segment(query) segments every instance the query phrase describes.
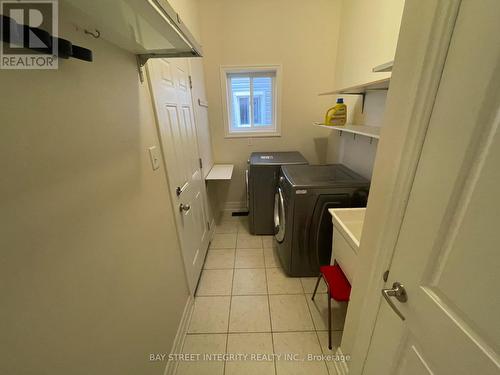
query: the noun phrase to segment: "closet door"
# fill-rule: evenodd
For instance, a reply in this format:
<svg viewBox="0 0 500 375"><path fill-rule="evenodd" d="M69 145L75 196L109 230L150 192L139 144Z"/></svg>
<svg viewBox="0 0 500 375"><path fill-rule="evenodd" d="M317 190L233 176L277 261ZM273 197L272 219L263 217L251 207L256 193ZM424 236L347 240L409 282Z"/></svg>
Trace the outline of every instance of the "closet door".
<svg viewBox="0 0 500 375"><path fill-rule="evenodd" d="M206 249L203 245L206 234L205 209L202 193L202 177L199 160L196 132L193 111L187 59L150 59L147 64L149 80L156 112L157 121L166 168L169 188L181 246L183 259L190 290L194 293L201 271L205 255Z"/></svg>

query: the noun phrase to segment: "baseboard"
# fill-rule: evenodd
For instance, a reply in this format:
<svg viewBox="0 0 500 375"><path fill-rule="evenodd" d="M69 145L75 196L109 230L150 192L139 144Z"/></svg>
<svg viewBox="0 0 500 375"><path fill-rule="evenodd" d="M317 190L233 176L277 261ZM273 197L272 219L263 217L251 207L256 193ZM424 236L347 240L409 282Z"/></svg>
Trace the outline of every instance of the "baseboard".
<svg viewBox="0 0 500 375"><path fill-rule="evenodd" d="M337 375L348 375L349 369L346 361L334 361L334 366L337 373ZM338 347L335 354L339 357L342 358L344 357L343 353L340 347Z"/></svg>
<svg viewBox="0 0 500 375"><path fill-rule="evenodd" d="M194 306L194 298L190 295L186 303L181 320L179 324L177 332L173 343L172 348L170 353L177 354L181 354L182 350L192 313ZM178 363L177 361L168 361L163 375L174 375L176 371Z"/></svg>
<svg viewBox="0 0 500 375"><path fill-rule="evenodd" d="M232 211L230 212L239 211L246 211L247 209L246 205L246 201L229 201L225 203L222 210L223 211Z"/></svg>

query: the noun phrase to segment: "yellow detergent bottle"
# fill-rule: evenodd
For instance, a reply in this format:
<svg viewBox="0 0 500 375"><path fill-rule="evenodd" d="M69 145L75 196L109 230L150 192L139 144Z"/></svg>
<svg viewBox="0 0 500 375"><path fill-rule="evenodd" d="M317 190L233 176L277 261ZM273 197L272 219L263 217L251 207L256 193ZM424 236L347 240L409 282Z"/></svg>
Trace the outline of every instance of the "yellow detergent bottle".
<svg viewBox="0 0 500 375"><path fill-rule="evenodd" d="M343 98L337 98L337 104L326 112L325 119L325 125L336 126L342 126L346 124L347 116L347 108L344 103Z"/></svg>

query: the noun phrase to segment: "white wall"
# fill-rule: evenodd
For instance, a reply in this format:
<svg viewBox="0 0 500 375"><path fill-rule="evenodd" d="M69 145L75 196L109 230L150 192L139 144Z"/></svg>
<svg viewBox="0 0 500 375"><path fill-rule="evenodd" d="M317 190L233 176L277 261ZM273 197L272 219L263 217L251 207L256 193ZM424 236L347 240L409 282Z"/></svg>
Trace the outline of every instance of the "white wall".
<svg viewBox="0 0 500 375"><path fill-rule="evenodd" d="M334 83L334 71L337 46L340 11L340 1L328 0L303 1L299 0L213 0L200 2L200 12L201 32L205 56L204 60L209 104L209 113L215 162L236 164L232 181L215 183L221 206L238 208L245 202L244 172L249 154L254 151L274 151L299 150L311 163L326 162L329 131L312 125L313 121L322 119L332 99L328 97L319 97L318 93L332 88ZM282 136L273 138L233 139L224 138L221 86L219 70L221 65L253 65L258 64L283 64L282 109Z"/></svg>
<svg viewBox="0 0 500 375"><path fill-rule="evenodd" d="M152 172L147 147L159 145L148 85L139 83L135 56L117 48L101 39L97 40L74 29L61 10L60 35L79 45L93 49L95 62L90 63L72 59L61 61L58 71L0 71L1 90L0 95L0 247L1 251L0 278L1 309L0 374L162 374L166 363L149 363L149 352L166 352L170 350L188 295L188 291L163 168Z"/></svg>
<svg viewBox="0 0 500 375"><path fill-rule="evenodd" d="M393 60L397 43L404 4L404 0L343 0L337 56L335 68L335 88L348 87L388 77L391 73L373 73L372 68L383 63ZM338 132L332 132L329 137L328 162L339 162L344 164L367 178L371 179L378 141L363 137L350 135L345 133L340 137ZM343 96L348 108L348 124L382 126L387 91L373 91L366 94L363 112L361 112L362 106L362 99L358 96L347 95ZM331 105L335 103L336 98L341 96L331 96Z"/></svg>
<svg viewBox="0 0 500 375"><path fill-rule="evenodd" d="M342 14L338 47L337 62L335 68L335 87L347 87L387 77L391 73L372 73L373 67L390 61L394 58L404 4L404 0L342 0Z"/></svg>
<svg viewBox="0 0 500 375"><path fill-rule="evenodd" d="M332 131L330 135L327 161L342 163L368 179L371 179L376 152L377 152L378 140L362 136L345 133L340 134L336 131ZM344 96L348 106L348 123L373 126L382 127L387 91L374 91L367 94L365 98L365 103L363 112L361 114L361 99Z"/></svg>
<svg viewBox="0 0 500 375"><path fill-rule="evenodd" d="M168 2L172 7L179 15L182 21L186 26L199 43L201 44L201 40L200 25L199 21L200 17L199 10L199 0L163 0Z"/></svg>

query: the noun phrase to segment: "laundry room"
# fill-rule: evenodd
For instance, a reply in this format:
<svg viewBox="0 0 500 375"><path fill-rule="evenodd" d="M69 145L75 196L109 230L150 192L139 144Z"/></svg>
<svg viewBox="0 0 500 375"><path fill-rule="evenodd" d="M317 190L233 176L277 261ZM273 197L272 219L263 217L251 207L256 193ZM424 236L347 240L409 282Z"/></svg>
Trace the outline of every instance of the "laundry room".
<svg viewBox="0 0 500 375"><path fill-rule="evenodd" d="M218 248L235 246L235 268L233 272L233 295L264 293L267 284L271 324L269 330L304 330L314 327L327 353L334 353L342 340L349 298L345 296L330 303L324 298L325 284L318 277L320 266L344 264L334 269L349 291L357 268L357 253L381 129L404 3L384 2L368 5L361 2L322 3L323 7L288 8L294 23L277 24L272 11L280 11L277 3L266 4L266 15L253 4L221 2L219 9L204 2L201 26L207 53L204 59L213 150L216 161L232 167L231 179L211 182L207 186L217 201L216 234L207 258L209 262L232 253ZM269 90L275 93L276 114L263 125L259 118L254 125L240 94L259 93L266 75L271 83ZM203 288L225 271L204 269L199 286L200 296L211 293ZM278 311L274 311L278 304L300 316L296 321L277 322ZM350 350L350 333L356 327L358 306L354 305L353 318L345 338L345 347ZM258 34L267 36L256 42L255 31L239 22L242 18L259 23ZM344 115L328 119L328 110L335 107L342 100ZM261 99L253 94L254 116ZM321 294L312 300L317 281ZM247 283L249 290L238 291L238 285ZM308 39L298 49L293 42ZM344 221L332 214L332 209L340 209L338 214ZM303 293L307 304L297 297L296 293ZM244 303L245 297L241 296L234 307ZM241 330L267 330L265 326ZM261 302L250 296L253 304L260 306ZM335 246L340 248L337 255L332 241L337 236ZM314 19L318 22L311 27L309 19ZM262 247L255 236L262 236Z"/></svg>
<svg viewBox="0 0 500 375"><path fill-rule="evenodd" d="M204 44L208 51L205 57L208 102L214 103L209 112L212 134L212 142L217 161L235 165L231 182L217 185L218 205L223 210L244 210L246 206L245 174L251 152L265 151L298 151L312 164L320 164L342 162L370 180L378 141L377 129L366 128L376 134L372 137L335 132L331 127L322 127L326 111L335 104L337 98L343 98L347 106L347 124L381 127L388 84L383 88L360 87L357 94L325 94L336 88L346 88L389 79L391 66L380 72L374 72L373 68L391 62L394 58L403 3L389 4L370 4L368 9L358 2L344 4L326 1L319 6L308 6L303 9L289 6L290 17L294 19L293 25L285 22L281 26L271 11L280 12L280 3L268 4L265 13L253 4L220 2L218 8L207 2L202 3L201 28L205 32ZM221 79L227 69L274 68L273 64L279 67L276 83L276 105L278 109L274 134L263 134L262 128L249 136L241 131L230 133L226 130L228 126L228 107L224 98L229 93ZM250 30L238 21L252 16L259 20L259 33L267 36L255 42L255 30ZM308 40L297 48L295 41ZM368 29L371 34L369 39L364 35ZM308 19L318 20L312 26ZM221 31L228 38L220 39Z"/></svg>
<svg viewBox="0 0 500 375"><path fill-rule="evenodd" d="M0 374L69 374L263 375L498 374L499 303L485 294L498 280L498 235L495 226L499 204L490 198L498 187L498 134L500 4L494 0L103 0L0 0L0 171L0 276L1 309Z"/></svg>

